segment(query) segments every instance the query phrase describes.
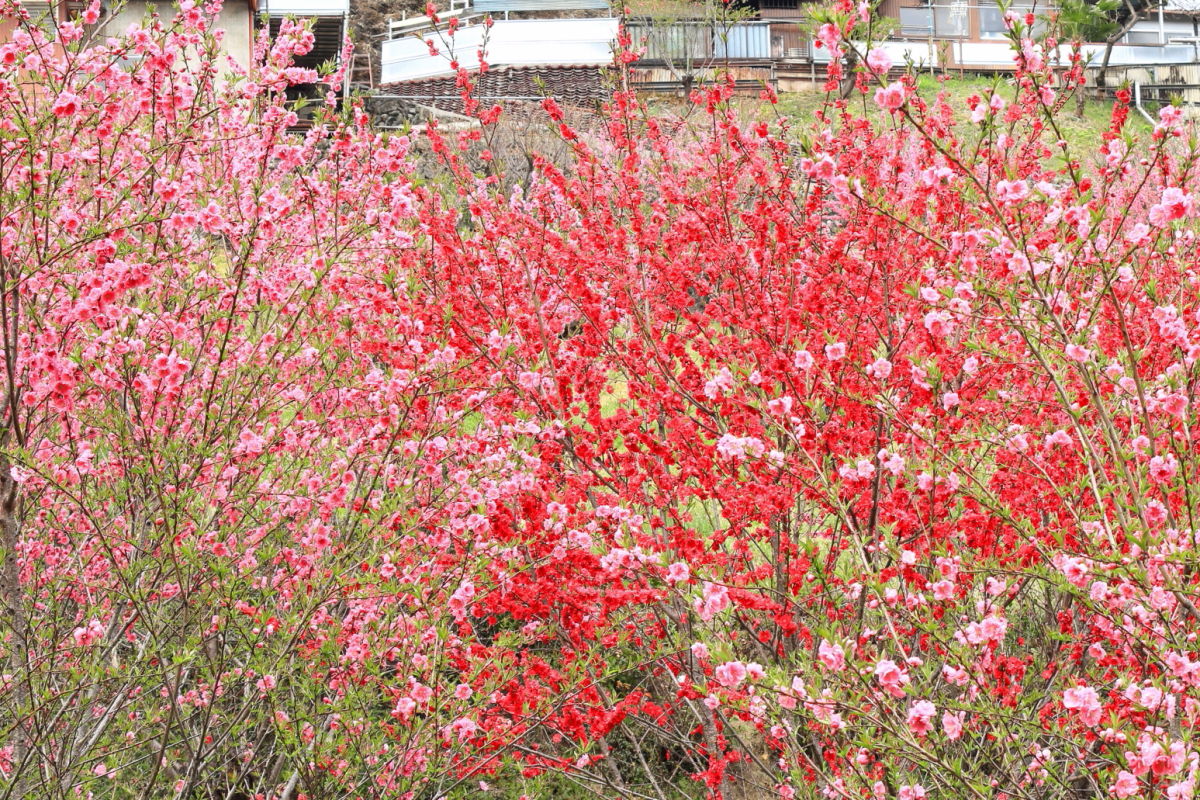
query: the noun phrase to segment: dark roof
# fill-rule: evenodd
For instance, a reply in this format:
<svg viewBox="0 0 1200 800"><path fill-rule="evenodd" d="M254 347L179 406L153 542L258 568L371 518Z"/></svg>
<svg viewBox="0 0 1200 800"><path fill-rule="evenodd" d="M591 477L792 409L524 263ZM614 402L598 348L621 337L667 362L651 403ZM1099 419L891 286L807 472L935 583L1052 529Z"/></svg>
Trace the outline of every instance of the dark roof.
<svg viewBox="0 0 1200 800"><path fill-rule="evenodd" d="M533 101L550 96L564 106L592 108L611 97L601 67L581 65L541 65L537 66L507 66L492 67L482 74L473 73L475 84L474 95L485 108L497 102L508 107L512 102ZM380 94L397 96L444 110L461 113L463 104L455 76L441 76L383 85Z"/></svg>

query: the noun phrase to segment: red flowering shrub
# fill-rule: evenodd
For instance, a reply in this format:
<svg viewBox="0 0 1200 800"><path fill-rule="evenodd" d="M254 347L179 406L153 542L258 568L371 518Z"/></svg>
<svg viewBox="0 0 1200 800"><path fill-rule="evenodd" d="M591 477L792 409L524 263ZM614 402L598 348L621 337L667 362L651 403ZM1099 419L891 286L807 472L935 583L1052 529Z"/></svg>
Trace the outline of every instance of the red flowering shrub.
<svg viewBox="0 0 1200 800"><path fill-rule="evenodd" d="M866 117L832 105L815 124L742 120L723 85L696 96L705 121L689 128L647 115L631 94L615 93L602 136L574 131L551 101L544 110L572 153L567 167L544 162L521 188L471 170L462 152L485 147L504 116L488 109L481 127L452 139L428 133L444 175L418 181L408 137L379 137L356 111L296 137L279 89L314 76L289 65L309 34L289 25L247 74L220 67L206 9L186 6L176 29L155 24L91 47L68 25L53 43L27 22L0 52L0 312L5 360L4 461L0 468L4 682L0 686L0 770L8 796L467 797L487 778L521 793L547 771L611 797L668 797L755 791L836 798L1192 796L1200 758L1193 742L1200 688L1193 482L1197 303L1193 141L1173 108L1149 137L1132 137L1120 102L1097 153L1073 154L1056 133L1055 114L1078 85L1078 67L1057 74L1015 18L1016 88L957 108L886 76L883 53L858 57ZM819 33L826 46L841 49L858 12L843 7Z"/></svg>

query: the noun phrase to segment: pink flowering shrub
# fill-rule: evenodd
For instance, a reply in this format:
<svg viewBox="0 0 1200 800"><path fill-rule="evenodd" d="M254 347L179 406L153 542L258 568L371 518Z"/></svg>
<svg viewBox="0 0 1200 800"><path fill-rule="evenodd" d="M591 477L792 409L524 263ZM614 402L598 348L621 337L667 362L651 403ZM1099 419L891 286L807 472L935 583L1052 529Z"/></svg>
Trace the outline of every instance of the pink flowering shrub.
<svg viewBox="0 0 1200 800"><path fill-rule="evenodd" d="M0 468L3 623L0 695L0 791L11 797L107 796L117 784L165 797L400 795L441 776L457 780L453 764L470 748L487 752L498 687L522 685L526 667L514 659L534 629L473 618L474 606L529 564L519 535L491 537L487 507L519 500L538 479L536 443L556 430L489 415L506 354L480 352L419 290L420 275L398 271L398 253L414 252L421 226L406 139L381 140L357 116L296 136L285 132L297 120L275 91L312 75L291 67L291 55L311 46L311 33L286 23L275 43L259 42L259 65L245 76L218 60L206 13L184 14L175 29L154 22L96 46L56 45L26 22L0 51L0 314L5 320L4 454Z"/></svg>
<svg viewBox="0 0 1200 800"><path fill-rule="evenodd" d="M8 796L363 797L473 796L482 781L533 794L547 772L613 797L730 796L755 787L786 798L1192 797L1200 768L1195 469L1196 157L1181 116L1166 110L1152 135L1132 136L1124 97L1096 153L1072 153L1056 133L1056 114L1080 81L1078 66L1055 70L1014 14L1015 89L956 108L887 77L886 54L868 51L854 80L868 118L833 103L814 125L740 118L725 84L696 94L705 125L669 125L617 91L599 132L574 131L551 100L544 114L573 155L510 191L496 170L476 174L464 153L488 154L502 111L475 107L482 125L449 139L434 128L420 142L442 166L436 181L415 178L415 138L376 135L360 111L327 112L301 137L279 90L315 76L290 64L312 35L288 24L247 73L220 64L208 9L187 5L174 28L154 23L98 44L82 33L94 8L50 38L24 20L0 53L0 305L5 361L0 570L0 786ZM843 5L819 30L824 46L841 52L866 10Z"/></svg>

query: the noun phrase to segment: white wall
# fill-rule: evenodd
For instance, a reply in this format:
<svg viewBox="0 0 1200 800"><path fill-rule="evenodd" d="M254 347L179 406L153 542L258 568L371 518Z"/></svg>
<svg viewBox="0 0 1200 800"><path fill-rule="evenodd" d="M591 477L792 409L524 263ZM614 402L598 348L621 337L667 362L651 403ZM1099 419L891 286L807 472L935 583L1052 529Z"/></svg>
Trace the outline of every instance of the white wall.
<svg viewBox="0 0 1200 800"><path fill-rule="evenodd" d="M248 3L244 0L226 0L223 6L215 27L225 31L224 50L243 67L248 66L252 55L253 39L253 20ZM140 25L147 13L150 3L145 0L130 0L102 27L105 35L121 35L132 25ZM175 6L165 2L156 2L154 7L165 23L174 18Z"/></svg>
<svg viewBox="0 0 1200 800"><path fill-rule="evenodd" d="M1157 15L1151 11L1148 17L1137 22L1126 37L1126 41L1141 43L1152 42L1157 45L1160 32ZM1178 38L1195 36L1191 20L1178 20L1164 19L1163 28L1167 42Z"/></svg>
<svg viewBox="0 0 1200 800"><path fill-rule="evenodd" d="M317 16L336 16L345 15L349 10L349 0L260 0L259 7L259 12L268 14L272 16L288 16L293 15L298 17Z"/></svg>
<svg viewBox="0 0 1200 800"><path fill-rule="evenodd" d="M587 19L547 19L495 21L487 37L485 59L489 65L601 65L610 63L619 21L614 18L591 18ZM450 59L456 57L464 68L478 68L478 51L484 44L484 25L471 25L460 29L452 40L453 52L448 49L437 34L423 33L423 38L409 37L382 42L381 81L387 83L451 74ZM424 38L433 38L440 55L431 56Z"/></svg>
<svg viewBox="0 0 1200 800"><path fill-rule="evenodd" d="M926 41L901 41L887 41L876 43L875 47L882 49L886 52L895 66L902 66L910 60L916 67L924 67L937 66L937 49L936 42L932 49ZM809 50L812 54L813 59L816 63L827 64L831 58L828 48L818 47L810 43ZM865 46L865 42L856 42L855 47L861 52Z"/></svg>
<svg viewBox="0 0 1200 800"><path fill-rule="evenodd" d="M1116 45L1113 49L1109 63L1114 66L1138 64L1190 63L1194 58L1195 51L1191 45L1144 46L1126 45ZM1008 42L950 42L956 64L967 66L1005 66L1013 63L1013 52ZM1098 65L1104 57L1104 44L1087 44L1082 46L1082 56L1089 65ZM1060 63L1068 65L1071 54L1071 46L1061 45L1058 54Z"/></svg>

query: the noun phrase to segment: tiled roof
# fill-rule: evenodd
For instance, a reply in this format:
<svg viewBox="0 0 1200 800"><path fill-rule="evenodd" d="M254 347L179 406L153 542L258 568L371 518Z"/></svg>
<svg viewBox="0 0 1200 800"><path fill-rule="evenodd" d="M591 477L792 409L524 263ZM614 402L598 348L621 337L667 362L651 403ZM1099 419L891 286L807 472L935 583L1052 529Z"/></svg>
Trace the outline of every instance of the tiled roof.
<svg viewBox="0 0 1200 800"><path fill-rule="evenodd" d="M606 88L605 79L599 66L559 65L492 67L485 73L472 75L475 82L474 95L485 107L497 102L507 106L514 102L537 100L544 97L552 97L562 105L586 108L593 108L612 95ZM390 84L381 87L381 93L401 96L415 102L448 111L461 113L463 105L455 76L443 76Z"/></svg>

